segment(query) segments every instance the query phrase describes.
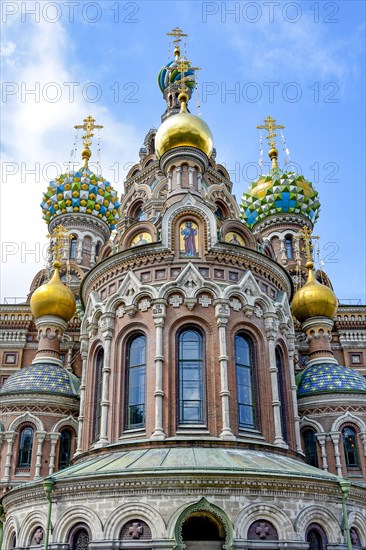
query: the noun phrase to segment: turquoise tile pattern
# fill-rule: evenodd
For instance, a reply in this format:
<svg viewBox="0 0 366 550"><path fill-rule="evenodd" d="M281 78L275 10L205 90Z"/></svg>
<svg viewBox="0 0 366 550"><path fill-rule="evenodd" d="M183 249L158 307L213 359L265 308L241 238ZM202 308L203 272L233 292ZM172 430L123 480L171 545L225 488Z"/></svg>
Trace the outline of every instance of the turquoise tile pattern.
<svg viewBox="0 0 366 550"><path fill-rule="evenodd" d="M339 392L344 393L366 393L366 379L357 372L350 368L331 363L326 363L310 366L304 370L299 380L297 393L299 397L318 394Z"/></svg>

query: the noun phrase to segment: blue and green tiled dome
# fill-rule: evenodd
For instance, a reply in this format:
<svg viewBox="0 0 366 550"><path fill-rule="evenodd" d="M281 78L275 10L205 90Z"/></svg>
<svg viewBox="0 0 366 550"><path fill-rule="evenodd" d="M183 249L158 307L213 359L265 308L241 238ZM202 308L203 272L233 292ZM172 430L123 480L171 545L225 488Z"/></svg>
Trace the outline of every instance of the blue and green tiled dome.
<svg viewBox="0 0 366 550"><path fill-rule="evenodd" d="M120 215L119 210L120 204L117 199L117 192L112 188L111 184L102 177L95 174L87 166L81 168L76 172L66 173L51 181L44 196L41 205L43 212L43 217L47 224L58 215L69 213L85 213L97 217L107 223L112 231L115 227L115 225Z"/></svg>
<svg viewBox="0 0 366 550"><path fill-rule="evenodd" d="M299 375L297 395L301 397L326 393L349 393L366 394L366 379L360 374L350 368L338 365L334 363L323 363L309 366Z"/></svg>
<svg viewBox="0 0 366 550"><path fill-rule="evenodd" d="M80 383L79 379L74 375L63 368L54 364L42 363L38 363L22 369L21 369L8 378L3 385L0 391L0 395L8 394L31 393L57 394L62 396L77 397L79 389Z"/></svg>
<svg viewBox="0 0 366 550"><path fill-rule="evenodd" d="M182 74L179 68L179 64L176 59L168 62L166 66L162 67L158 75L158 83L160 90L164 93L165 89L171 85L180 82L182 78ZM196 84L195 79L195 75L194 70L187 69L184 73L184 83L188 88L193 89Z"/></svg>
<svg viewBox="0 0 366 550"><path fill-rule="evenodd" d="M317 191L312 186L303 176L293 172L283 172L276 170L269 175L264 175L254 182L252 184L248 191L244 192L240 206L241 210L241 217L248 227L251 228L269 216L281 213L291 213L300 214L308 218L313 225L319 216L320 204Z"/></svg>

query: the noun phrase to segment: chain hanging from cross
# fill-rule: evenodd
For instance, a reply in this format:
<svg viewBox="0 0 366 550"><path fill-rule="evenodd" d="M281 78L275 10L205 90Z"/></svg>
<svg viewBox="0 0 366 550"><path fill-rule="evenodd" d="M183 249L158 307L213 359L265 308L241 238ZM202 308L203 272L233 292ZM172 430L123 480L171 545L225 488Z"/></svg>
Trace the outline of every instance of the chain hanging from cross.
<svg viewBox="0 0 366 550"><path fill-rule="evenodd" d="M265 120L264 118L264 123L265 124L256 126L256 128L261 130L262 129L267 130L268 134L266 138L271 149L272 148L276 148L276 142L275 138L277 137L277 133L274 131L278 129L283 129L286 127L283 125L279 125L277 124L275 119L274 119L270 116L268 116Z"/></svg>
<svg viewBox="0 0 366 550"><path fill-rule="evenodd" d="M95 120L93 117L89 116L83 119L84 124L75 125L74 128L78 130L80 129L84 130L85 134L82 137L84 147L89 149L92 143L92 139L91 139L94 135L93 130L95 129L99 129L97 130L104 128L102 127L104 126L95 124Z"/></svg>

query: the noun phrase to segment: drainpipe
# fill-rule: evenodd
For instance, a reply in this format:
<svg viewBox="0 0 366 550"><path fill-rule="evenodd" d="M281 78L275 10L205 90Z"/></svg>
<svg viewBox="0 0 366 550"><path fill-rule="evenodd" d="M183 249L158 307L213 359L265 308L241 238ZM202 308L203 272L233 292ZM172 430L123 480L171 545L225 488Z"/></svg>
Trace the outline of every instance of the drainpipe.
<svg viewBox="0 0 366 550"><path fill-rule="evenodd" d="M48 505L47 523L46 525L44 545L44 550L48 550L49 534L50 534L51 526L51 518L52 504L51 493L53 489L55 482L53 478L49 477L43 482L43 488L46 494L47 499L49 504Z"/></svg>
<svg viewBox="0 0 366 550"><path fill-rule="evenodd" d="M3 516L4 510L2 505L0 503L0 550L2 550L3 535L3 531L4 521Z"/></svg>
<svg viewBox="0 0 366 550"><path fill-rule="evenodd" d="M350 534L350 529L348 520L347 507L346 501L348 497L351 483L348 479L341 479L339 482L343 495L342 496L342 502L343 520L343 524L346 537L347 545L348 550L352 550L352 544Z"/></svg>

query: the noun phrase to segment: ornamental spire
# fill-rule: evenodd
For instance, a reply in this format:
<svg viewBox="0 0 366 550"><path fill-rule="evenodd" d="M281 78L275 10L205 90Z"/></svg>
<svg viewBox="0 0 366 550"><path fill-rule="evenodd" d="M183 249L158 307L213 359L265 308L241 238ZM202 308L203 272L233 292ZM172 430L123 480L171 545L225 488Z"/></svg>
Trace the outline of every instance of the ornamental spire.
<svg viewBox="0 0 366 550"><path fill-rule="evenodd" d="M50 239L51 245L51 249L53 253L54 261L53 266L60 269L62 257L64 256L65 252L68 253L69 247L69 240L73 238L73 237L64 226L61 224L55 228L53 232L46 236Z"/></svg>
<svg viewBox="0 0 366 550"><path fill-rule="evenodd" d="M278 162L277 164L278 155L278 151L276 147L276 140L277 134L274 130L280 129L284 129L286 126L277 124L275 119L269 116L264 120L264 125L258 125L256 128L261 130L262 129L266 130L269 134L265 137L267 138L270 149L268 154L272 162L272 170L278 169Z"/></svg>
<svg viewBox="0 0 366 550"><path fill-rule="evenodd" d="M91 155L90 147L92 143L92 139L91 139L94 135L92 131L95 129L102 129L104 126L100 125L93 124L95 123L95 119L89 115L89 116L83 119L84 124L79 125L75 125L74 128L78 130L83 129L85 133L82 137L84 148L82 152L82 158L84 161L84 167L86 168L88 165L88 161Z"/></svg>

